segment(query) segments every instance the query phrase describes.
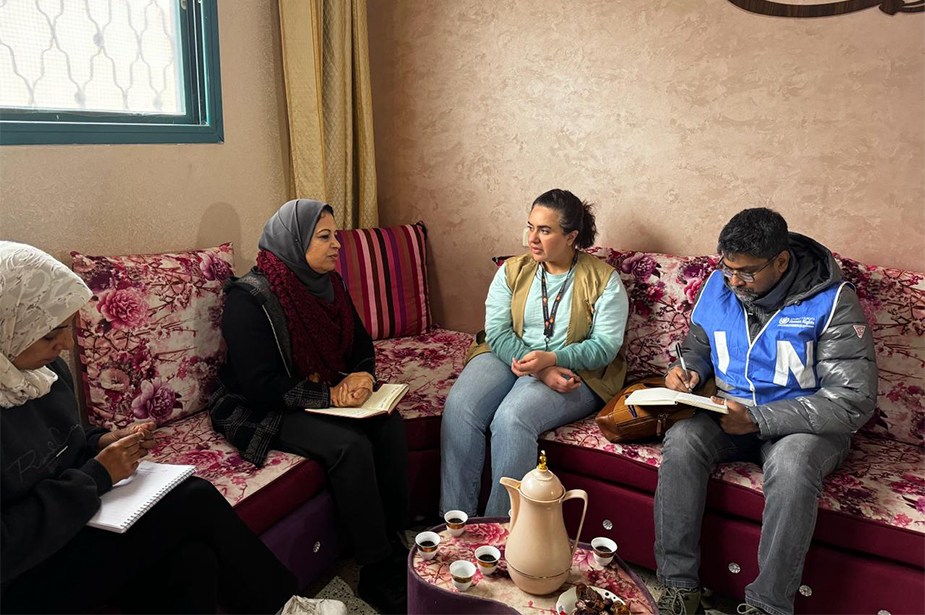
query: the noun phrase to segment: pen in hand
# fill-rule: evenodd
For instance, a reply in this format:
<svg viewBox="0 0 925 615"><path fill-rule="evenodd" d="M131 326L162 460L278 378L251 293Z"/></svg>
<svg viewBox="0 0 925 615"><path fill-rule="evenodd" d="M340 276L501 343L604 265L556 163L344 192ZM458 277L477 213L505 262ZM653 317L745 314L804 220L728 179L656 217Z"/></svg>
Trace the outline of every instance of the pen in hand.
<svg viewBox="0 0 925 615"><path fill-rule="evenodd" d="M676 354L680 361L682 369L684 370L686 378L685 384L686 384L689 392L692 392L692 389L689 384L690 382L690 375L683 356L681 344L677 341L675 344L675 350Z"/></svg>

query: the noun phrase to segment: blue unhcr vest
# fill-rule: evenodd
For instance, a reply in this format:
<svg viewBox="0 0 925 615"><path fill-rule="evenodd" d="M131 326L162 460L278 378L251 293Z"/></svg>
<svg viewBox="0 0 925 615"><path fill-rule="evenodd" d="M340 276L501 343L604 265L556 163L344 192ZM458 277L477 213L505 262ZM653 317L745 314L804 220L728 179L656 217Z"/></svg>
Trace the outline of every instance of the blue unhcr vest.
<svg viewBox="0 0 925 615"><path fill-rule="evenodd" d="M735 295L724 283L722 274L716 270L708 279L691 316L691 321L704 329L710 341L712 362L718 385L728 396L745 400L757 405L814 393L820 388L815 368L815 344L830 322L839 293L846 282L836 284L800 302L785 306L771 316L754 340L750 339L748 315Z"/></svg>

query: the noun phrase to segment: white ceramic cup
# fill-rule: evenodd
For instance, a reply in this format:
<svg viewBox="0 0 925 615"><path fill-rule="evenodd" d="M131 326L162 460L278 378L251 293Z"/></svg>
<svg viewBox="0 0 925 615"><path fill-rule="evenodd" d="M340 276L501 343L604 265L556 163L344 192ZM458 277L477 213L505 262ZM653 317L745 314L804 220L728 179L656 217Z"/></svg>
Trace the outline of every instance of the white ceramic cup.
<svg viewBox="0 0 925 615"><path fill-rule="evenodd" d="M472 562L465 560L456 560L450 566L450 572L452 576L454 586L461 592L468 590L472 586L472 581L476 571L476 567Z"/></svg>
<svg viewBox="0 0 925 615"><path fill-rule="evenodd" d="M496 571L501 555L499 550L492 546L486 545L477 548L475 551L476 563L483 576L490 576ZM490 556L493 561L487 562L480 559L484 556Z"/></svg>
<svg viewBox="0 0 925 615"><path fill-rule="evenodd" d="M591 542L594 555L594 559L597 564L601 566L606 566L611 563L617 550L617 544L611 539L604 537L596 537Z"/></svg>
<svg viewBox="0 0 925 615"><path fill-rule="evenodd" d="M440 541L440 536L436 532L426 531L416 535L415 542L423 560L429 560L436 556ZM423 546L422 543L433 543L429 546Z"/></svg>
<svg viewBox="0 0 925 615"><path fill-rule="evenodd" d="M459 510L450 510L443 516L448 530L451 536L456 537L462 534L465 530L465 526L469 516L464 512ZM451 523L451 520L458 521L462 521Z"/></svg>

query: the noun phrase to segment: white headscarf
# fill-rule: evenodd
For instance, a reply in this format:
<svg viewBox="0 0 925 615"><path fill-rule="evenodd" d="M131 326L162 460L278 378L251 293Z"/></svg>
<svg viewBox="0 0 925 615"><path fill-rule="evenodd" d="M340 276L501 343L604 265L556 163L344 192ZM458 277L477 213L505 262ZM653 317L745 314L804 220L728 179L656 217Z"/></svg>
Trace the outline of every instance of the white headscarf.
<svg viewBox="0 0 925 615"><path fill-rule="evenodd" d="M47 334L89 301L92 293L83 281L67 267L46 253L28 245L0 240L0 407L7 408L17 406L48 393L58 376L47 367L31 370L20 370L11 363L15 358L35 342Z"/></svg>

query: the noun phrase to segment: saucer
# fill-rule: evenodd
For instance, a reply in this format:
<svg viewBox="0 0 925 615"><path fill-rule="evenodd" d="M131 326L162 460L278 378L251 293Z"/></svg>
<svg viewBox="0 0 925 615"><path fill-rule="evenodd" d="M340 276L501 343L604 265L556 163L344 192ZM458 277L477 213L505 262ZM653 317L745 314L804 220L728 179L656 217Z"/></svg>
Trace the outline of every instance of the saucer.
<svg viewBox="0 0 925 615"><path fill-rule="evenodd" d="M575 611L577 599L577 591L574 586L561 594L557 600L556 607L556 612L560 615L571 615ZM626 604L623 600L608 590L592 586L591 588L604 597L612 600L617 603Z"/></svg>

